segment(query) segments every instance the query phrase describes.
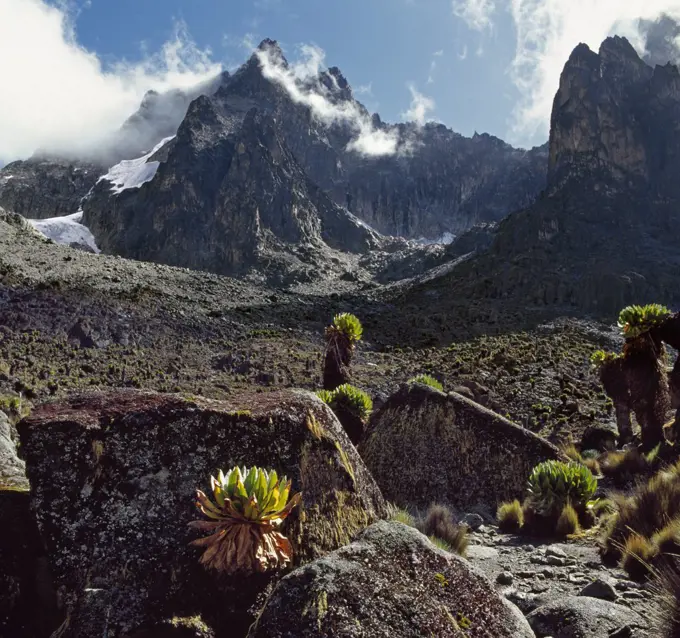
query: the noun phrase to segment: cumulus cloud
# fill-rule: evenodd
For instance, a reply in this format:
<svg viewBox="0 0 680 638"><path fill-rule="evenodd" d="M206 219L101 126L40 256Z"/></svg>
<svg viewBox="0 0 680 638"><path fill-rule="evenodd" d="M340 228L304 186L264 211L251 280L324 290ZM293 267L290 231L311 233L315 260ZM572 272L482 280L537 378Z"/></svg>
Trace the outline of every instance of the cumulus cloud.
<svg viewBox="0 0 680 638"><path fill-rule="evenodd" d="M68 2L50 6L43 0L0 0L0 58L3 62L0 78L2 85L0 105L0 164L29 156L37 149L62 153L82 153L97 149L137 108L147 90L191 89L217 75L221 68L210 60L210 50L201 50L192 41L182 24L177 25L175 34L159 51L133 63L122 60L106 67L96 54L78 44Z"/></svg>
<svg viewBox="0 0 680 638"><path fill-rule="evenodd" d="M492 27L492 17L496 9L496 5L494 0L452 0L452 6L454 15L464 20L470 28L481 31Z"/></svg>
<svg viewBox="0 0 680 638"><path fill-rule="evenodd" d="M325 53L319 48L311 45L304 45L299 48L301 57L288 65L271 46L256 51L265 77L283 87L294 102L307 106L318 120L327 125L339 124L348 126L354 134L347 148L369 157L387 156L405 152L411 147L411 141L401 139L397 128L376 126L371 116L356 101L336 100L325 86L316 80L324 68ZM409 113L415 108L413 102ZM420 109L412 112L420 114Z"/></svg>
<svg viewBox="0 0 680 638"><path fill-rule="evenodd" d="M665 14L676 21L680 16L680 0L569 0L507 0L510 13L515 26L517 40L515 55L510 68L510 75L521 96L514 110L511 126L512 141L539 143L547 137L553 98L558 87L561 71L572 50L581 41L596 51L607 36L615 34L627 37L640 54L644 54L646 45L645 21L655 21Z"/></svg>
<svg viewBox="0 0 680 638"><path fill-rule="evenodd" d="M658 64L663 65L670 61L676 65L680 60L680 23L665 14L655 20L640 20L640 28L645 40L645 50L642 57L649 64L654 65Z"/></svg>

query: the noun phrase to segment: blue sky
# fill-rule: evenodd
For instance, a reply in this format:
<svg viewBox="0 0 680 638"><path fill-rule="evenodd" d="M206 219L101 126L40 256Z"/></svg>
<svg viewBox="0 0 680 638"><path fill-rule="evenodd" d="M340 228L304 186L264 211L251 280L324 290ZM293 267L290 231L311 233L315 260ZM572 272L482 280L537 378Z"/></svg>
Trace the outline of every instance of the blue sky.
<svg viewBox="0 0 680 638"><path fill-rule="evenodd" d="M563 66L574 46L583 41L596 51L607 34L625 35L642 54L647 44L638 19L655 20L665 13L679 20L680 0L380 0L0 0L0 60L4 61L1 74L3 98L0 102L0 164L31 155L36 149L73 150L95 146L135 110L147 89L187 88L216 74L221 68L234 68L249 56L253 46L266 37L279 40L290 60L299 58L302 46L314 45L325 53L325 64L339 66L367 108L378 111L385 121L395 122L417 112L426 119L437 119L460 133L489 132L517 146L529 147L547 141L552 103Z"/></svg>

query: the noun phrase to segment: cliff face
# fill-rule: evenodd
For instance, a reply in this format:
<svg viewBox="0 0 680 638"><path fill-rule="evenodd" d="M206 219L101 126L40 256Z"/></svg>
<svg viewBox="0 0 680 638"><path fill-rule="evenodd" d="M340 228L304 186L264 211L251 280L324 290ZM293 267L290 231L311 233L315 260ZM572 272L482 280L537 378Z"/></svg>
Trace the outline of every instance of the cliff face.
<svg viewBox="0 0 680 638"><path fill-rule="evenodd" d="M367 158L351 147L352 132L347 124L325 125L318 120L306 106L293 102L284 89L263 76L259 59L254 57L218 89L214 99L232 107L254 106L271 113L276 118L278 130L301 166L313 181L326 191L335 203L346 208L383 234L412 238L424 237L437 238L448 232L456 234L479 222L499 220L512 211L533 201L545 184L547 150L545 146L526 151L514 148L487 134L466 138L441 125L429 124L419 128L412 124L388 125L376 115L370 117L363 105L356 101L348 82L335 66L323 73L305 88L325 96L328 101L347 110L361 113L380 133L393 136L405 142L395 154ZM283 67L287 63L274 43L268 42Z"/></svg>
<svg viewBox="0 0 680 638"><path fill-rule="evenodd" d="M379 160L350 161L343 187L347 194L347 204L350 210L383 233L413 238L437 238L446 233L459 234L478 223L498 221L512 211L532 203L544 185L546 162L546 146L526 151L513 148L497 138L485 134L466 139L441 125L427 124L420 133L422 142L408 158L390 157ZM339 202L343 188L335 187L335 199Z"/></svg>
<svg viewBox="0 0 680 638"><path fill-rule="evenodd" d="M552 312L587 312L613 317L625 304L657 302L680 304L680 252L680 192L677 176L680 172L680 74L674 65L650 67L643 62L626 40L618 37L605 40L598 54L579 44L564 67L554 105L551 122L548 189L534 204L503 219L489 248L462 264L435 285L443 291L455 288L459 296L482 301L500 309L536 307L553 308ZM447 304L445 292L430 290L415 291L415 298L424 293L441 297L443 305Z"/></svg>
<svg viewBox="0 0 680 638"><path fill-rule="evenodd" d="M32 159L25 161L16 161L5 166L0 172L0 206L28 218L42 219L73 214L78 211L82 199L94 185L101 171L101 167L87 163L62 160Z"/></svg>
<svg viewBox="0 0 680 638"><path fill-rule="evenodd" d="M669 178L679 167L677 152L680 136L676 124L680 109L680 75L676 66L670 64L652 67L643 62L625 38L614 37L606 39L597 54L581 44L574 50L562 73L552 112L548 180L551 188L559 188L563 181L599 172L614 180L618 188L675 190L674 180Z"/></svg>

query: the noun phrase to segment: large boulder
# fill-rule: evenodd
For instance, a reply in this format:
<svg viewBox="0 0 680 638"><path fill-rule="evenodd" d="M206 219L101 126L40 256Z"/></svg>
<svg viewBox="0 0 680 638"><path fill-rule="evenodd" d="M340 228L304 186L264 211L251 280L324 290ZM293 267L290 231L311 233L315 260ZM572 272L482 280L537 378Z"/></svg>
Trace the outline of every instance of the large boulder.
<svg viewBox="0 0 680 638"><path fill-rule="evenodd" d="M584 596L572 596L549 603L533 611L527 618L536 634L540 638L549 636L553 638L598 638L611 635L627 626L630 630L620 635L632 636L635 629L648 629L648 624L640 615L626 607L605 600Z"/></svg>
<svg viewBox="0 0 680 638"><path fill-rule="evenodd" d="M198 565L200 550L188 544L200 535L186 524L201 517L194 505L195 488L209 489L209 475L236 465L271 467L292 479L293 492L302 491L302 501L281 528L293 545L296 565L307 562L350 542L355 535L384 514L384 503L379 490L331 410L309 392L291 392L251 395L231 403L143 392L122 391L83 395L62 403L44 404L18 426L32 492L32 505L46 545L70 637L130 636L166 622L168 618L201 617L218 637L244 635L272 578L268 575L219 577Z"/></svg>
<svg viewBox="0 0 680 638"><path fill-rule="evenodd" d="M508 638L532 638L533 633L521 613L494 590L493 585L464 559L437 548L420 532L401 523L382 521L371 526L353 543L298 569L281 580L270 596L260 616L249 632L248 638L321 638L325 637L418 638L425 636L454 636Z"/></svg>
<svg viewBox="0 0 680 638"><path fill-rule="evenodd" d="M55 600L50 581L45 554L34 518L31 511L28 484L23 461L18 458L14 437L14 429L5 413L0 410L0 636L10 636L14 638L33 637L47 635L55 620Z"/></svg>
<svg viewBox="0 0 680 638"><path fill-rule="evenodd" d="M467 398L455 393L445 394L422 384L403 385L371 419L366 435L359 448L361 455L387 499L403 506L425 507L434 501L442 501L461 508L479 504L494 507L501 501L522 497L531 468L543 460L561 458L558 449L541 438Z"/></svg>

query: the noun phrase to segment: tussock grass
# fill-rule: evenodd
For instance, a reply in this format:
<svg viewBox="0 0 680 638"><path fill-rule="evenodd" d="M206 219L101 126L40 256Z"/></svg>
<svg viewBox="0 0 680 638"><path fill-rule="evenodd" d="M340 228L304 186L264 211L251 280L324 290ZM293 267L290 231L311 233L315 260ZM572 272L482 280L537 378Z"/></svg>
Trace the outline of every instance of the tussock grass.
<svg viewBox="0 0 680 638"><path fill-rule="evenodd" d="M519 500L500 504L496 516L500 531L507 533L516 533L520 531L524 524L524 512L521 504Z"/></svg>

